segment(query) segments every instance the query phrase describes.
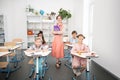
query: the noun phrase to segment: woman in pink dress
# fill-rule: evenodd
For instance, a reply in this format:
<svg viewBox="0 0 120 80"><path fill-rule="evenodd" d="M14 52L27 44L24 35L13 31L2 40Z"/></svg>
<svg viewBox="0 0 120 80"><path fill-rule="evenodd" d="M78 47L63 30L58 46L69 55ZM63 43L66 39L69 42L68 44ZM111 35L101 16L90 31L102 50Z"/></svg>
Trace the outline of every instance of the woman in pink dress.
<svg viewBox="0 0 120 80"><path fill-rule="evenodd" d="M56 58L56 67L59 68L61 63L60 58L64 58L64 45L62 40L63 34L63 28L62 17L58 15L56 18L57 22L58 23L54 26L54 30L52 32L54 36L54 38L52 44L52 56Z"/></svg>
<svg viewBox="0 0 120 80"><path fill-rule="evenodd" d="M86 68L86 65L87 65L87 59L86 58L80 58L81 57L73 56L73 58L72 58L72 68L73 68L73 71L75 73L75 75L77 75L77 76L80 75L81 73ZM76 54L86 53L89 52L89 49L88 46L86 45L83 42L84 39L86 38L82 34L79 34L77 37L78 38L78 43L75 44L74 45L71 51L71 53L75 52ZM80 66L81 70L79 70L80 71L76 70L77 68L79 68ZM77 72L78 71L78 72Z"/></svg>

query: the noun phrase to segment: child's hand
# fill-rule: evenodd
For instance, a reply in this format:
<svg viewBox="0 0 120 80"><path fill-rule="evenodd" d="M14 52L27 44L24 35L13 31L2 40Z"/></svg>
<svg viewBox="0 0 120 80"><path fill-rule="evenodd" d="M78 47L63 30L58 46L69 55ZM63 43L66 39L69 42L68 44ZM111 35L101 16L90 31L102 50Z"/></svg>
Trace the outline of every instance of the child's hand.
<svg viewBox="0 0 120 80"><path fill-rule="evenodd" d="M36 49L35 52L40 52L42 50Z"/></svg>
<svg viewBox="0 0 120 80"><path fill-rule="evenodd" d="M33 50L26 50L26 52L27 52L31 53L35 51Z"/></svg>
<svg viewBox="0 0 120 80"><path fill-rule="evenodd" d="M81 55L81 51L77 51L78 54Z"/></svg>
<svg viewBox="0 0 120 80"><path fill-rule="evenodd" d="M95 56L95 53L91 53L92 56Z"/></svg>

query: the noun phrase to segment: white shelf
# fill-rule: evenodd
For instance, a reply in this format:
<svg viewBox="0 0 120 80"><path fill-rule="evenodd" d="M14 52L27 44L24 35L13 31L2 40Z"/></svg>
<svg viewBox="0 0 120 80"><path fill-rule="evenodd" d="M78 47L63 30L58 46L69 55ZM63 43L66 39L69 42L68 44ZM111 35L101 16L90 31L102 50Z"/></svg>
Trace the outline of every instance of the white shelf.
<svg viewBox="0 0 120 80"><path fill-rule="evenodd" d="M28 41L28 43L34 43L34 41Z"/></svg>
<svg viewBox="0 0 120 80"><path fill-rule="evenodd" d="M27 14L27 17L43 17L41 15L37 15Z"/></svg>
<svg viewBox="0 0 120 80"><path fill-rule="evenodd" d="M47 43L50 43L52 40L51 36L52 37L51 35L48 34L51 34L51 30L53 30L50 28L54 28L49 26L53 26L55 21L56 20L48 20L46 17L48 16L43 16L37 15L39 16L35 15L27 15L27 30L32 30L34 35L27 35L28 47L32 42L33 44L34 38L38 35L36 35L41 29L43 31L44 37Z"/></svg>
<svg viewBox="0 0 120 80"><path fill-rule="evenodd" d="M53 36L51 32L53 29L53 25L54 27L55 20L49 20L48 21L47 16L35 15L27 15L27 30L32 30L34 35L27 35L28 47L29 45L29 44L33 43L34 39L37 35L36 35L41 29L43 31L44 37L46 42L50 44L52 42L53 38ZM66 20L64 20L63 23L64 25L65 23L64 27L68 28L66 27L68 22L67 20ZM65 33L69 33L67 32L65 31Z"/></svg>
<svg viewBox="0 0 120 80"><path fill-rule="evenodd" d="M29 37L34 37L34 33L33 35L26 35Z"/></svg>
<svg viewBox="0 0 120 80"><path fill-rule="evenodd" d="M31 20L27 21L27 22L32 24L37 23L54 23L54 20L48 20L36 21L29 21Z"/></svg>
<svg viewBox="0 0 120 80"><path fill-rule="evenodd" d="M40 21L27 21L27 22L32 24L37 23L43 23Z"/></svg>
<svg viewBox="0 0 120 80"><path fill-rule="evenodd" d="M4 30L4 15L0 15L0 43L4 43L5 39Z"/></svg>
<svg viewBox="0 0 120 80"><path fill-rule="evenodd" d="M42 20L43 23L54 23L56 21L52 20Z"/></svg>

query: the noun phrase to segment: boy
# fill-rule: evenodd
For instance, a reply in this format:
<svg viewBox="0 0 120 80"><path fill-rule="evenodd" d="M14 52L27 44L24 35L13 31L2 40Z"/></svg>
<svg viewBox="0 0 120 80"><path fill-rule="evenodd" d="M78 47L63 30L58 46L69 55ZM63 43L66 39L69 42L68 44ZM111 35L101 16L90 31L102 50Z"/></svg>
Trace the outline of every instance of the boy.
<svg viewBox="0 0 120 80"><path fill-rule="evenodd" d="M72 31L72 38L70 38L70 44L74 44L74 43L78 42L78 40L76 36L77 36L77 32L76 31Z"/></svg>
<svg viewBox="0 0 120 80"><path fill-rule="evenodd" d="M66 64L68 67L71 67L71 62L72 62L72 56L71 56L70 51L72 48L71 46L68 46L68 52L66 54L65 58L69 58L67 59L68 63ZM74 31L73 30L71 34L72 34L72 37L70 38L69 43L72 44L72 45L78 42L78 40L76 36L77 36L77 32L75 30ZM68 63L70 63L68 64Z"/></svg>
<svg viewBox="0 0 120 80"><path fill-rule="evenodd" d="M32 54L36 52L47 51L48 50L48 46L47 45L43 45L42 43L42 39L38 37L36 38L35 39L34 43L31 47L30 45L30 49L29 47L26 51L30 53L28 54ZM38 66L39 64L39 75L41 79L44 75L43 76L43 72L42 74L40 70L42 65L43 68L44 64L46 67L46 60L45 62L46 58L47 57L39 57L38 64L39 62ZM45 63L41 65L40 61L43 60L41 61ZM34 59L34 64L36 64L36 59ZM33 58L34 58L34 57L33 56Z"/></svg>

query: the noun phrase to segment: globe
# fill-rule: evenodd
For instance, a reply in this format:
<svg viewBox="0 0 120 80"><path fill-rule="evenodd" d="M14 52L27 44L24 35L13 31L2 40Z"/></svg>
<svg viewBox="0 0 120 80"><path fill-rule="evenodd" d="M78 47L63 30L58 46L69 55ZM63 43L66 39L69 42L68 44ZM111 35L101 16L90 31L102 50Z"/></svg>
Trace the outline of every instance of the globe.
<svg viewBox="0 0 120 80"><path fill-rule="evenodd" d="M40 10L40 14L43 15L44 13L44 11L42 10Z"/></svg>

